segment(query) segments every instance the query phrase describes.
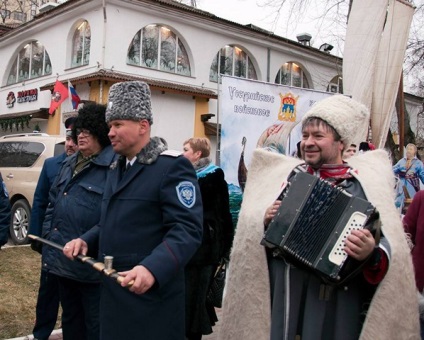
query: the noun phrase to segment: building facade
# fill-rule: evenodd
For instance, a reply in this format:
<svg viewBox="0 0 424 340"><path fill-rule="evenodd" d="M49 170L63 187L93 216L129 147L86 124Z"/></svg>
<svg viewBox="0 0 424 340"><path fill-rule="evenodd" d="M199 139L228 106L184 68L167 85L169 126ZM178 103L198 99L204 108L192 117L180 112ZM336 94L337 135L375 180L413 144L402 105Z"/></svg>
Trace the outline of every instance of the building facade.
<svg viewBox="0 0 424 340"><path fill-rule="evenodd" d="M51 134L64 134L63 120L74 113L70 104L66 100L53 116L48 114L54 83L58 80L67 86L69 80L83 102L90 101L106 103L109 89L113 83L128 80L143 80L149 84L152 91L153 123L152 134L164 137L172 149L181 149L183 141L192 136L209 136L216 148L216 124L218 116L219 74L223 74L266 82L272 82L323 91L342 92L341 73L342 59L303 43L292 41L251 25L242 25L219 18L210 13L169 0L69 0L36 15L33 19L0 36L0 135L22 131L26 132L37 130Z"/></svg>
<svg viewBox="0 0 424 340"><path fill-rule="evenodd" d="M31 20L39 13L57 6L57 5L67 1L68 0L2 0L0 3L0 23L10 25L22 24Z"/></svg>

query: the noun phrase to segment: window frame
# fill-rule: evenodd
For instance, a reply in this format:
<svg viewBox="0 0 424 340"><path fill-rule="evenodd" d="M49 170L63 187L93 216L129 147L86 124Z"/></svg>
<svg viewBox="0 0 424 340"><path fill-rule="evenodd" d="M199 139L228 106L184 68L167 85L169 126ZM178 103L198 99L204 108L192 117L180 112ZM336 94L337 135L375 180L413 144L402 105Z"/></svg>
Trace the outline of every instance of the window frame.
<svg viewBox="0 0 424 340"><path fill-rule="evenodd" d="M327 92L344 94L343 93L343 83L342 76L338 75L331 79L327 87Z"/></svg>
<svg viewBox="0 0 424 340"><path fill-rule="evenodd" d="M145 67L169 73L187 76L191 76L191 65L188 50L180 36L173 30L167 26L158 24L149 24L140 29L133 37L127 51L126 60L127 65ZM172 58L169 58L169 53L165 54L168 46L171 47ZM167 37L165 40L165 34Z"/></svg>
<svg viewBox="0 0 424 340"><path fill-rule="evenodd" d="M217 83L220 75L227 75L247 79L258 80L257 71L248 52L238 45L226 45L217 52L212 61L209 71L209 81ZM243 69L237 64L243 64Z"/></svg>
<svg viewBox="0 0 424 340"><path fill-rule="evenodd" d="M41 142L31 141L2 141L0 144L0 168L29 168L33 166L46 149L45 144ZM31 153L30 147L34 147L34 152ZM5 163L11 159L14 161L11 163Z"/></svg>
<svg viewBox="0 0 424 340"><path fill-rule="evenodd" d="M6 86L11 85L22 82L29 79L34 79L53 74L52 73L52 68L51 61L49 55L44 46L40 42L39 40L34 40L25 44L16 54L13 60L12 66L10 67L8 76L6 82ZM34 50L42 54L42 65L40 74L32 74L33 67L33 63L37 56L34 54ZM47 66L51 66L49 70L47 70ZM25 69L22 67L25 63ZM13 76L13 80L11 80L11 76Z"/></svg>
<svg viewBox="0 0 424 340"><path fill-rule="evenodd" d="M75 28L73 32L72 39L72 48L71 53L70 68L74 68L89 65L91 52L91 26L87 20L83 20L78 23ZM77 43L74 41L79 40Z"/></svg>
<svg viewBox="0 0 424 340"><path fill-rule="evenodd" d="M306 76L306 74L301 65L295 62L285 62L279 69L275 77L274 83L277 84L287 86L303 88L311 88L309 84L309 82ZM295 76L293 68L293 64L294 65L300 70L300 74L298 78L300 81L300 87L295 84L294 85ZM286 83L282 82L282 74L284 70L285 69L288 71L284 74L289 76L289 83ZM278 77L278 82L277 80Z"/></svg>

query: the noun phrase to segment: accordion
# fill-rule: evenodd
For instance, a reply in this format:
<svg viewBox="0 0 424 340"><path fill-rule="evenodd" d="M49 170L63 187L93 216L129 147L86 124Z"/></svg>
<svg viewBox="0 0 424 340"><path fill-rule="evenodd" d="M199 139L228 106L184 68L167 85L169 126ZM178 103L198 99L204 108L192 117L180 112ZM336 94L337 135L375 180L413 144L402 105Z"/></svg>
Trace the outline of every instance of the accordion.
<svg viewBox="0 0 424 340"><path fill-rule="evenodd" d="M354 197L343 189L333 186L328 182L304 172L300 172L293 176L290 183L284 188L280 198L282 202L277 213L268 226L263 238L261 244L274 250L274 255L283 257L295 266L306 267L326 281L336 283L341 281L345 273L341 274L343 267L347 264L348 256L344 250L345 240L352 230L364 228L369 218L373 216L375 208L370 202L358 197Z"/></svg>

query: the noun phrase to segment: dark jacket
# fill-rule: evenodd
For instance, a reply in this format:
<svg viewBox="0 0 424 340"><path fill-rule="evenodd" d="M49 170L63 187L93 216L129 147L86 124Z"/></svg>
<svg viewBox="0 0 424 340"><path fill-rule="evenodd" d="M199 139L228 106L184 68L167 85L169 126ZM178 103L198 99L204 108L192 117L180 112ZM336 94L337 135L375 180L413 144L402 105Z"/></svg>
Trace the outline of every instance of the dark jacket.
<svg viewBox="0 0 424 340"><path fill-rule="evenodd" d="M149 291L141 295L137 295L123 288L108 278L104 278L103 283L100 314L101 339L134 339L155 340L184 339L184 267L199 246L202 238L202 204L196 176L192 166L188 160L181 156L159 155L161 141L154 137L137 157L137 162L123 175L122 170L125 160L119 161L106 182L100 226L91 230L82 237L90 247L95 244L100 234L100 254L114 256L114 268L118 271L130 270L137 265L144 265L154 276L157 282Z"/></svg>
<svg viewBox="0 0 424 340"><path fill-rule="evenodd" d="M31 219L30 223L29 234L41 236L44 218L49 201L49 191L60 169L63 162L67 156L65 152L60 155L46 159L44 163L39 177L34 195L33 203L31 213ZM31 247L35 250L41 252L41 243L37 242L32 242Z"/></svg>
<svg viewBox="0 0 424 340"><path fill-rule="evenodd" d="M205 173L197 172L199 185L201 193L203 206L203 240L201 246L191 260L190 264L202 265L211 264L218 264L222 257L229 258L229 254L234 236L234 230L229 205L229 197L228 186L224 178L224 172L218 167L214 166L211 171Z"/></svg>
<svg viewBox="0 0 424 340"><path fill-rule="evenodd" d="M186 268L186 334L194 333L209 334L212 332L212 327L215 323L216 319L214 308L208 301L207 296L210 289L210 285L219 262L223 258L229 259L229 254L234 235L234 230L230 211L228 186L225 180L223 170L210 162L208 158L201 159L209 162L209 163L199 168L195 164L200 189L202 197L203 209L203 238L201 246L191 260Z"/></svg>
<svg viewBox="0 0 424 340"><path fill-rule="evenodd" d="M274 257L271 251L267 251L271 293L271 332L270 339L294 339L299 333L302 339L349 339L354 340L359 338L365 316L372 297L377 286L368 282L363 274L364 267L345 283L338 286L329 287L316 275L309 270L297 265L290 264L291 260L279 257ZM355 178L350 178L337 185L354 196L366 199L361 183ZM389 250L389 245L383 235L380 240L380 244L384 244L385 249Z"/></svg>
<svg viewBox="0 0 424 340"><path fill-rule="evenodd" d="M0 172L0 247L7 243L9 234L9 228L11 220L11 209L9 200L9 196L4 182Z"/></svg>
<svg viewBox="0 0 424 340"><path fill-rule="evenodd" d="M77 238L98 223L100 219L100 209L105 182L110 165L116 157L111 146L108 146L78 174L72 177L78 154L72 155L66 159L56 179L50 192L50 202L46 212L45 220L43 226L43 237L62 245L73 239ZM71 261L64 256L62 252L51 247L43 247L43 266L56 275L84 282L93 282L100 281L99 274L88 266L77 261Z"/></svg>
<svg viewBox="0 0 424 340"><path fill-rule="evenodd" d="M409 234L414 246L412 250L412 258L415 270L415 277L417 289L422 292L424 288L424 191L420 190L414 197L403 219L405 232Z"/></svg>

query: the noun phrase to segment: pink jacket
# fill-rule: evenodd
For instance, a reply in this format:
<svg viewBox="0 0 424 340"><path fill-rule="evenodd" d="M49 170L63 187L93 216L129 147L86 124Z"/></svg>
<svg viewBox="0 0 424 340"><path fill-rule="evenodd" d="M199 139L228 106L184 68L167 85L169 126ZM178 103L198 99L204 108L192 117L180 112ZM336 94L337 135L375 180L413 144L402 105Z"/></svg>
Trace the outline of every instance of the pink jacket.
<svg viewBox="0 0 424 340"><path fill-rule="evenodd" d="M411 239L414 245L412 252L412 258L415 271L416 285L419 291L422 292L424 287L424 190L421 190L415 195L411 204L408 209L406 214L403 219L405 231L411 235Z"/></svg>

